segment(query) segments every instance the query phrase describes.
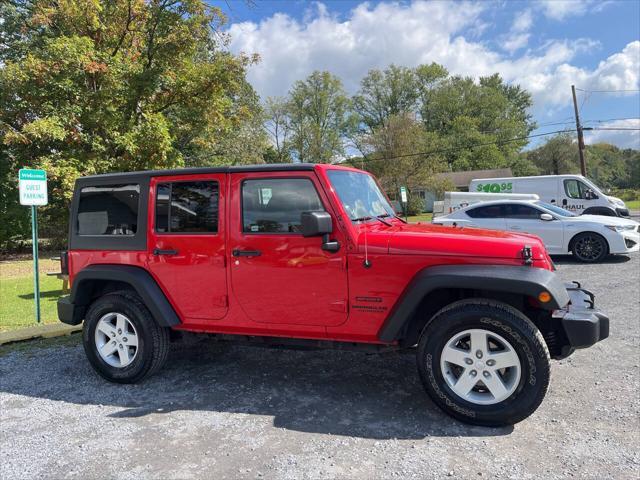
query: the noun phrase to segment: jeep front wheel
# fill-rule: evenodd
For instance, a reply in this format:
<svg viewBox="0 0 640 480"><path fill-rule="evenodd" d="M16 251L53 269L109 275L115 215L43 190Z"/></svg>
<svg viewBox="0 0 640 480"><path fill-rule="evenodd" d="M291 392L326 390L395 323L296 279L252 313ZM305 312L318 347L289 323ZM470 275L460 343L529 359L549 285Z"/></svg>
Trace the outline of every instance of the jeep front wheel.
<svg viewBox="0 0 640 480"><path fill-rule="evenodd" d="M547 391L550 375L550 358L546 344L540 332L528 318L511 306L495 301L480 299L471 299L454 303L438 312L425 328L419 341L417 355L419 374L426 390L434 402L447 413L465 422L485 426L500 426L514 424L526 418L534 412L542 401Z"/></svg>
<svg viewBox="0 0 640 480"><path fill-rule="evenodd" d="M167 357L169 345L169 330L158 325L138 295L129 291L121 291L107 294L95 300L87 312L83 329L83 344L88 360L99 375L110 381L118 383L135 383L157 371L164 363Z"/></svg>

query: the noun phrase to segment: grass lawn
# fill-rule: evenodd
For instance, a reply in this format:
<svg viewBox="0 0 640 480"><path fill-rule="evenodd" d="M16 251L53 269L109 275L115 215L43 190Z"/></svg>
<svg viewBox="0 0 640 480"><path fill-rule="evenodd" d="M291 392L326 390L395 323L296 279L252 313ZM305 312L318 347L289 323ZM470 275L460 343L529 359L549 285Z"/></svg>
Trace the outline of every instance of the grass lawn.
<svg viewBox="0 0 640 480"><path fill-rule="evenodd" d="M424 213L424 214L413 216L409 216L408 219L409 222L431 222L433 215L432 213Z"/></svg>
<svg viewBox="0 0 640 480"><path fill-rule="evenodd" d="M631 201L626 201L625 203L626 205L629 210L640 210L640 200L633 200Z"/></svg>
<svg viewBox="0 0 640 480"><path fill-rule="evenodd" d="M31 260L20 260L16 261L4 261L0 263L0 332L35 325L35 307L33 297L33 287L32 264ZM43 323L58 323L56 305L56 301L62 293L62 281L55 277L46 275L46 272L59 271L59 263L44 258L40 264L41 315Z"/></svg>

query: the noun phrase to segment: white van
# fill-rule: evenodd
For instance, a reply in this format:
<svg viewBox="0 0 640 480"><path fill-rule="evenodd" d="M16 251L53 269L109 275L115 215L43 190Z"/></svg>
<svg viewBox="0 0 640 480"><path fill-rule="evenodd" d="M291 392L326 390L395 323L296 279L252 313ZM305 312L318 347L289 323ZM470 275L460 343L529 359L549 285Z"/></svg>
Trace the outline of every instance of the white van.
<svg viewBox="0 0 640 480"><path fill-rule="evenodd" d="M521 194L465 192L444 192L444 201L438 201L434 202L433 215L435 217L443 215L447 215L475 203L497 200L540 200L539 196L535 194Z"/></svg>
<svg viewBox="0 0 640 480"><path fill-rule="evenodd" d="M622 200L615 197L608 196L592 182L588 179L580 175L548 175L540 176L477 179L470 181L469 192L506 193L518 193L537 194L541 201L556 205L578 214L606 215L611 216L629 216L629 212Z"/></svg>

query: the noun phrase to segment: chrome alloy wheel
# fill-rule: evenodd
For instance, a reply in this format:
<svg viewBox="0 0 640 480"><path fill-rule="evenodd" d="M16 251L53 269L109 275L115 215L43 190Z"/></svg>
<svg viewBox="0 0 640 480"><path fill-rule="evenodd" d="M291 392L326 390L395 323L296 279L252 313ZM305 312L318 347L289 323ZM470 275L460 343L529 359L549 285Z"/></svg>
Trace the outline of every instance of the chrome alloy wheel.
<svg viewBox="0 0 640 480"><path fill-rule="evenodd" d="M137 332L133 324L125 315L114 312L110 312L100 318L95 329L95 343L97 351L102 359L112 367L123 368L129 365L136 357L138 350L138 337Z"/></svg>
<svg viewBox="0 0 640 480"><path fill-rule="evenodd" d="M491 331L482 329L469 329L456 334L446 343L442 351L440 362L441 372L445 380L453 392L466 401L481 405L490 405L498 403L506 399L514 393L520 381L521 373L521 363L515 350L508 341L501 336Z"/></svg>

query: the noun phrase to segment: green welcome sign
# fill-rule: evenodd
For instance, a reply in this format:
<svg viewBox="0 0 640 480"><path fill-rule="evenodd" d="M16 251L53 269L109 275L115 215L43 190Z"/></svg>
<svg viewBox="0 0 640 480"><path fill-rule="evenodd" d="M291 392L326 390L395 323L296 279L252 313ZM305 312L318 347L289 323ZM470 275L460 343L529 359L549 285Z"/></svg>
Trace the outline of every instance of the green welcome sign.
<svg viewBox="0 0 640 480"><path fill-rule="evenodd" d="M36 320L39 324L41 320L40 303L39 280L38 257L38 233L37 206L47 205L48 201L47 180L46 171L42 170L24 168L19 170L19 197L20 205L31 206L32 228L32 246L34 265L34 290L35 312Z"/></svg>

